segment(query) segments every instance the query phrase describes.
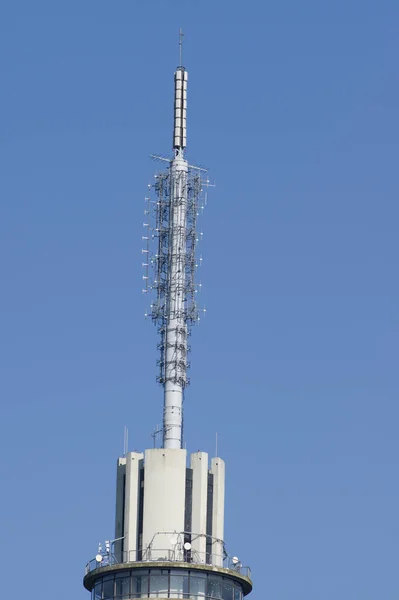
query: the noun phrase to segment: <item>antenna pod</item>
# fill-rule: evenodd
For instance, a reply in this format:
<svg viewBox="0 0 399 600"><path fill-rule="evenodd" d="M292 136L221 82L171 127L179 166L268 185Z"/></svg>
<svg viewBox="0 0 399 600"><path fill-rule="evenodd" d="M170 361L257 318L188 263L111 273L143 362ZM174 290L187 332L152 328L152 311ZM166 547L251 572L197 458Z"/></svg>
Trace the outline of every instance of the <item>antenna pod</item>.
<svg viewBox="0 0 399 600"><path fill-rule="evenodd" d="M175 81L174 116L174 125L173 146L175 150L182 150L186 148L187 124L187 91L188 73L183 66L180 66L175 73L174 79Z"/></svg>

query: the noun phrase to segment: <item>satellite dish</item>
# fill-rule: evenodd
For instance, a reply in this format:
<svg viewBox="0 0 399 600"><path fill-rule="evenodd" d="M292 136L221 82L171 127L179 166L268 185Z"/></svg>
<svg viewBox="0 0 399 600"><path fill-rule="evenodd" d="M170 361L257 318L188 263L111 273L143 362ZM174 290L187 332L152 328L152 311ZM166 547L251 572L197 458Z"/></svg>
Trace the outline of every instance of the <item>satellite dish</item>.
<svg viewBox="0 0 399 600"><path fill-rule="evenodd" d="M232 562L235 566L236 565L239 563L239 558L235 556L233 557L232 558Z"/></svg>
<svg viewBox="0 0 399 600"><path fill-rule="evenodd" d="M187 542L185 543L184 544L184 549L188 551L189 550L191 550L191 543Z"/></svg>
<svg viewBox="0 0 399 600"><path fill-rule="evenodd" d="M172 536L170 539L170 543L173 547L174 546L177 544L178 540L177 536Z"/></svg>
<svg viewBox="0 0 399 600"><path fill-rule="evenodd" d="M101 554L97 554L95 558L96 562L101 563L103 559L102 555Z"/></svg>

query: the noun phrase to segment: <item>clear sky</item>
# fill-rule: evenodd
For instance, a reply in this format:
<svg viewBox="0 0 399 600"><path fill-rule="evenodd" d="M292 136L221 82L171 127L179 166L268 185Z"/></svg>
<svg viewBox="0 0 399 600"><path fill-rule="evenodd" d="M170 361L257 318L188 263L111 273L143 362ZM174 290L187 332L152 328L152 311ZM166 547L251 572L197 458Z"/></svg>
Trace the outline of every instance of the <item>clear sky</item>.
<svg viewBox="0 0 399 600"><path fill-rule="evenodd" d="M399 528L398 439L399 347L398 210L398 4L392 0L284 0L276 2L111 0L8 0L0 8L0 199L0 227L1 537L2 594L6 599L21 594L42 600L88 600L81 583L85 562L95 555L98 542L113 536L115 463L123 448L123 427L128 424L131 450L151 446L151 431L161 419L162 394L156 383L156 330L143 316L147 305L141 293L141 239L145 193L157 166L148 157L151 152L170 153L172 132L173 73L178 61L178 28L185 28L184 62L189 71L188 114L188 159L210 167L214 183L203 220L202 302L207 308L206 317L192 335L192 384L186 396L186 434L188 449L214 451L216 430L227 469L226 539L229 551L253 567L254 600L396 600Z"/></svg>

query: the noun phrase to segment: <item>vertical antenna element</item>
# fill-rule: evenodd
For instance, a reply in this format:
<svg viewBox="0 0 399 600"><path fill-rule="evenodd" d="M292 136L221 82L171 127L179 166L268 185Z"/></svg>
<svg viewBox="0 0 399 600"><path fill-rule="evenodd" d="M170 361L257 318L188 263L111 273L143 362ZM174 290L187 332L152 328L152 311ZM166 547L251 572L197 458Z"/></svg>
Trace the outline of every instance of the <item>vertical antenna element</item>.
<svg viewBox="0 0 399 600"><path fill-rule="evenodd" d="M124 451L123 455L126 456L128 452L128 430L127 426L125 426L124 431Z"/></svg>
<svg viewBox="0 0 399 600"><path fill-rule="evenodd" d="M175 82L174 113L174 123L173 148L177 151L182 150L186 148L187 124L186 120L187 112L187 88L188 74L184 67L181 64L176 71L174 76ZM180 59L182 55L182 41L180 41Z"/></svg>
<svg viewBox="0 0 399 600"><path fill-rule="evenodd" d="M180 66L181 68L183 64L182 61L182 57L183 39L184 35L182 30L180 27L179 36L179 44L180 62Z"/></svg>

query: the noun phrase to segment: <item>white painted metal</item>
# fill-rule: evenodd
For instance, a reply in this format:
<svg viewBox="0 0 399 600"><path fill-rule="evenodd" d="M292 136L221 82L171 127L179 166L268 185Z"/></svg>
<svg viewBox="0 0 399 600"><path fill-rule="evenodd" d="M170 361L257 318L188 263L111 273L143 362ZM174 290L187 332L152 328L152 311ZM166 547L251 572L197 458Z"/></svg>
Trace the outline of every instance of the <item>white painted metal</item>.
<svg viewBox="0 0 399 600"><path fill-rule="evenodd" d="M211 472L213 475L213 499L212 522L212 536L220 540L224 540L224 514L225 492L225 462L220 458L219 457L211 459ZM214 541L212 548L212 552L216 557L215 566L223 566L223 542Z"/></svg>
<svg viewBox="0 0 399 600"><path fill-rule="evenodd" d="M173 548L168 535L168 548L164 540L159 548L151 545L159 532L184 532L185 493L186 463L187 452L183 449L164 449L151 449L145 451L144 500L143 523L143 549L150 548L151 558L155 560L166 557L168 550ZM166 536L160 536L161 540Z"/></svg>
<svg viewBox="0 0 399 600"><path fill-rule="evenodd" d="M192 504L192 531L197 534L201 535L201 537L196 537L192 539L192 550L197 553L198 558L200 562L205 562L206 554L206 537L207 511L208 472L208 454L204 452L191 453L191 459L190 466L193 471Z"/></svg>
<svg viewBox="0 0 399 600"><path fill-rule="evenodd" d="M173 148L183 150L186 146L186 123L187 101L187 86L188 74L183 67L179 67L175 74L175 98L174 125Z"/></svg>
<svg viewBox="0 0 399 600"><path fill-rule="evenodd" d="M140 489L139 485L140 481L140 470L143 464L143 453L131 452L126 455L125 501L124 522L124 539L123 548L125 553L128 553L130 560L137 560L136 550L138 547L138 515L139 497Z"/></svg>
<svg viewBox="0 0 399 600"><path fill-rule="evenodd" d="M181 449L182 441L182 418L183 394L187 379L187 328L185 310L185 281L186 247L187 191L187 183L188 163L179 153L172 162L170 170L171 178L171 190L169 236L169 260L167 282L168 291L167 300L165 343L165 367L163 444L165 448Z"/></svg>

